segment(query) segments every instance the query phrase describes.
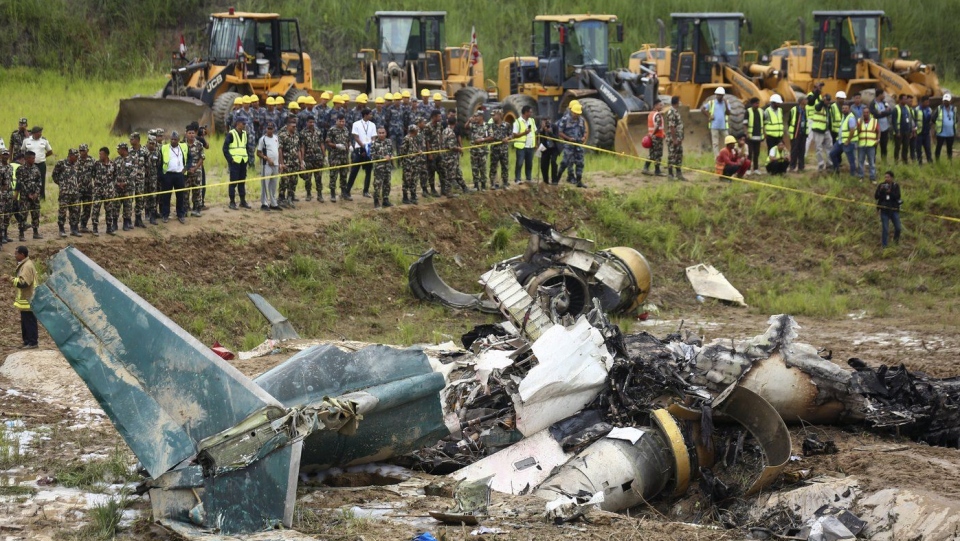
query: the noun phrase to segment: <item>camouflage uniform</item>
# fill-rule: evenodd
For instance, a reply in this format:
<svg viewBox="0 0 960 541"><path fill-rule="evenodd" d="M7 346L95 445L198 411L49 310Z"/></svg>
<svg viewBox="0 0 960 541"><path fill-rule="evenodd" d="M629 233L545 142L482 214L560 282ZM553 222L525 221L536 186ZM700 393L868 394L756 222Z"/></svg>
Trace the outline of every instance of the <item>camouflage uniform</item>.
<svg viewBox="0 0 960 541"><path fill-rule="evenodd" d="M8 164L0 164L0 231L2 235L1 239L6 242L8 238L7 233L9 225L10 217L16 213L16 208L13 187L14 174L12 165Z"/></svg>
<svg viewBox="0 0 960 541"><path fill-rule="evenodd" d="M324 146L325 142L321 131L315 127L313 130L307 129L303 130L299 135L301 144L303 148L304 161L306 173L301 174L305 187L307 200L311 200L312 183L312 179L315 179L317 197L318 201L323 201L322 188L322 169L325 165Z"/></svg>
<svg viewBox="0 0 960 541"><path fill-rule="evenodd" d="M683 149L684 127L681 115L679 109L675 107L671 107L664 115L666 124L666 135L668 154L668 167L676 167L679 175L683 159Z"/></svg>
<svg viewBox="0 0 960 541"><path fill-rule="evenodd" d="M148 166L148 152L145 146L129 149L129 157L133 160L134 166L134 178L133 193L136 197L133 199L134 213L137 220L137 224L143 227L142 217L144 209L144 197L146 170Z"/></svg>
<svg viewBox="0 0 960 541"><path fill-rule="evenodd" d="M447 151L441 154L444 173L441 181L442 195L450 195L453 182L465 192L467 192L467 188L463 178L460 166L460 152L455 150L459 145L459 140L453 128L449 126L442 131L442 148Z"/></svg>
<svg viewBox="0 0 960 541"><path fill-rule="evenodd" d="M19 129L12 132L10 139L11 160L15 161L24 155L23 154L22 146L24 141L28 135L25 130L23 133Z"/></svg>
<svg viewBox="0 0 960 541"><path fill-rule="evenodd" d="M471 165L474 188L479 189L486 189L487 185L487 159L491 148L482 140L491 137L491 130L489 125L481 121L480 123L470 123L469 134L471 143L475 147L470 149Z"/></svg>
<svg viewBox="0 0 960 541"><path fill-rule="evenodd" d="M108 223L115 223L120 216L121 206L124 225L132 218L133 202L131 197L134 193L136 178L136 168L134 158L130 152L125 156L119 156L114 160L115 180L116 185L114 198L124 198L107 203L107 215ZM117 226L114 225L114 232Z"/></svg>
<svg viewBox="0 0 960 541"><path fill-rule="evenodd" d="M437 195L435 180L435 175L439 177L441 188L445 185L445 176L443 164L443 158L444 154L435 152L442 149L444 126L442 122L435 124L432 121L425 126L422 134L425 142L424 151L432 151L427 157L427 178L430 186L431 194Z"/></svg>
<svg viewBox="0 0 960 541"><path fill-rule="evenodd" d="M304 108L297 115L297 131L302 132L306 127L309 118L312 118L316 120L316 115L312 110Z"/></svg>
<svg viewBox="0 0 960 541"><path fill-rule="evenodd" d="M76 165L78 169L79 201L81 203L80 212L80 218L81 232L88 232L87 225L90 219L93 196L93 170L96 160L88 154L86 157L80 156Z"/></svg>
<svg viewBox="0 0 960 541"><path fill-rule="evenodd" d="M58 226L63 237L65 223L69 222L71 232L77 231L79 227L80 210L78 206L79 194L78 162L71 164L68 158L57 162L52 173L52 181L59 186L58 209Z"/></svg>
<svg viewBox="0 0 960 541"><path fill-rule="evenodd" d="M355 107L347 110L345 116L346 122L346 126L348 129L352 129L353 124L358 121L362 120L362 116L361 114L362 108Z"/></svg>
<svg viewBox="0 0 960 541"><path fill-rule="evenodd" d="M283 164L282 176L280 177L278 199L283 202L292 202L297 180L297 174L300 170L300 137L297 133L291 134L285 129L278 136L279 146L283 159L282 166Z"/></svg>
<svg viewBox="0 0 960 541"><path fill-rule="evenodd" d="M332 197L336 197L337 181L339 177L339 188L342 194L346 194L349 170L346 166L350 163L349 150L349 146L352 140L348 126L341 127L334 125L329 131L327 135L327 142L329 149L329 166L331 167L329 183L330 191ZM334 148L337 145L343 145L343 149Z"/></svg>
<svg viewBox="0 0 960 541"><path fill-rule="evenodd" d="M648 169L651 163L655 166L659 175L660 165L662 160L664 143L664 138L654 135L658 132L664 131L665 127L664 117L662 113L658 114L651 112L653 123L652 132L650 133L651 143L651 147L649 153L649 161L645 162L644 166L644 170Z"/></svg>
<svg viewBox="0 0 960 541"><path fill-rule="evenodd" d="M109 208L109 203L102 203L102 201L114 198L116 192L115 179L115 168L114 163L109 160L105 163L99 160L95 162L92 173L93 185L92 220L94 234L98 234L98 227L101 205L106 206L107 222L112 228L111 212Z"/></svg>
<svg viewBox="0 0 960 541"><path fill-rule="evenodd" d="M383 127L384 129L388 129L388 122L392 116L391 111L392 108L383 107L381 108L373 108L372 113L371 120L377 128Z"/></svg>
<svg viewBox="0 0 960 541"><path fill-rule="evenodd" d="M395 154L393 143L389 138L380 139L378 138L372 141L370 147L370 155L371 161L381 160L389 157L390 160L374 163L374 183L373 196L375 208L382 201L385 206L390 206L389 197L391 185L391 177L394 165L392 159Z"/></svg>
<svg viewBox="0 0 960 541"><path fill-rule="evenodd" d="M420 133L415 135L409 133L403 140L400 147L399 154L403 171L402 177L403 181L402 188L404 201L417 202L417 189L418 179L425 195L426 193L426 159L421 153L423 149L423 142Z"/></svg>
<svg viewBox="0 0 960 541"><path fill-rule="evenodd" d="M490 121L491 135L494 139L496 143L490 147L490 164L489 168L490 180L490 184L492 188L498 188L498 165L503 181L503 188L509 187L509 172L508 168L509 160L509 143L502 143L504 138L509 138L512 134L512 126L508 123L502 121L499 125Z"/></svg>
<svg viewBox="0 0 960 541"><path fill-rule="evenodd" d="M40 221L40 199L39 195L42 181L39 169L35 164L30 166L24 164L19 167L16 174L16 189L18 196L20 211L17 217L22 238L27 226L26 220L28 211L30 213L31 225L34 230L34 237L38 237L38 229ZM31 200L30 195L37 196Z"/></svg>
<svg viewBox="0 0 960 541"><path fill-rule="evenodd" d="M584 164L584 149L580 146L567 144L563 146L563 157L561 161L561 170L565 169L569 169L571 179L575 179L577 184L581 184ZM564 134L575 142L583 144L586 132L586 124L584 118L580 115L575 121L571 115L565 115L558 123L557 128L559 133ZM508 177L504 177L506 182Z"/></svg>
<svg viewBox="0 0 960 541"><path fill-rule="evenodd" d="M188 171L200 162L205 159L205 155L203 143L199 139L195 139L193 143L188 143L188 163L185 169L186 188L190 188L189 195L191 207L195 214L199 213L204 204L202 193L202 173L199 167L193 172Z"/></svg>
<svg viewBox="0 0 960 541"><path fill-rule="evenodd" d="M155 219L159 214L156 193L158 189L159 172L158 168L160 164L161 157L159 149L152 151L152 153L148 148L147 152L145 178L144 179L144 204L146 211L146 215L155 225Z"/></svg>
<svg viewBox="0 0 960 541"><path fill-rule="evenodd" d="M397 148L401 147L406 132L408 127L412 122L406 120L406 112L401 105L395 105L390 108L389 125L385 127L387 128L388 138L392 140Z"/></svg>

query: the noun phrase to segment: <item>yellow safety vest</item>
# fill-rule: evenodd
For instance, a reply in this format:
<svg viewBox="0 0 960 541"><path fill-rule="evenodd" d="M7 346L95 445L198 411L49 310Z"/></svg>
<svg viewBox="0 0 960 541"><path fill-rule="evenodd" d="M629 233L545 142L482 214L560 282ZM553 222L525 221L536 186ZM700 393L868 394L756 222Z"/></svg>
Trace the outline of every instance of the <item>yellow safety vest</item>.
<svg viewBox="0 0 960 541"><path fill-rule="evenodd" d="M710 120L711 126L714 118L714 114L716 99L710 99L708 107L708 113ZM726 114L724 117L724 129L729 129L729 124L728 117ZM725 107L727 107L727 111L729 111L729 103L725 103Z"/></svg>
<svg viewBox="0 0 960 541"><path fill-rule="evenodd" d="M514 147L518 149L523 149L526 145L526 137L529 135L535 136L537 129L536 122L532 116L526 122L521 116L514 120L514 128L517 133L521 133L529 127L532 133L524 136L518 136L514 141Z"/></svg>
<svg viewBox="0 0 960 541"><path fill-rule="evenodd" d="M784 133L783 112L782 108L775 109L772 107L768 107L765 111L768 117L768 118L764 124L764 129L767 136L778 138L782 137Z"/></svg>
<svg viewBox="0 0 960 541"><path fill-rule="evenodd" d="M843 120L842 113L840 106L835 102L830 105L830 114L832 131L837 132L840 130L836 128Z"/></svg>
<svg viewBox="0 0 960 541"><path fill-rule="evenodd" d="M817 101L821 104L821 111L816 111L816 103L815 103L807 108L809 122L811 130L826 131L827 129L827 114L828 112L826 108L822 107L823 103L821 99Z"/></svg>
<svg viewBox="0 0 960 541"><path fill-rule="evenodd" d="M840 128L840 140L841 144L858 143L859 135L857 129L852 130L851 135L848 135L849 127L849 121L853 118L855 124L857 124L855 115L852 112L847 115L847 117L841 121ZM849 136L849 140L847 140L848 136Z"/></svg>
<svg viewBox="0 0 960 541"><path fill-rule="evenodd" d="M760 129L760 134L764 135L764 111L758 108L755 110L751 107L747 109L748 124L747 137L754 137L755 118L759 119Z"/></svg>
<svg viewBox="0 0 960 541"><path fill-rule="evenodd" d="M17 266L18 278L22 266L26 266L29 262L29 268L32 269L33 277L32 284L24 288L16 287L17 292L14 307L22 311L31 311L30 300L37 284L37 274L35 269L31 260L26 259ZM24 293L29 292L29 295Z"/></svg>
<svg viewBox="0 0 960 541"><path fill-rule="evenodd" d="M872 118L867 123L861 120L859 130L859 147L873 147L877 145L878 141L878 137L877 128L878 122L876 118Z"/></svg>
<svg viewBox="0 0 960 541"><path fill-rule="evenodd" d="M935 135L939 135L943 130L944 118L944 106L940 105L934 114ZM955 127L956 124L956 110L953 108L951 108L951 117Z"/></svg>
<svg viewBox="0 0 960 541"><path fill-rule="evenodd" d="M234 163L240 164L248 162L247 145L247 138L246 131L240 132L238 133L236 129L231 129L232 139L228 149L230 156Z"/></svg>
<svg viewBox="0 0 960 541"><path fill-rule="evenodd" d="M162 170L165 174L168 170L170 159L171 148L170 144L166 144L161 147ZM181 157L185 171L187 165L188 146L182 142L177 145L181 152Z"/></svg>

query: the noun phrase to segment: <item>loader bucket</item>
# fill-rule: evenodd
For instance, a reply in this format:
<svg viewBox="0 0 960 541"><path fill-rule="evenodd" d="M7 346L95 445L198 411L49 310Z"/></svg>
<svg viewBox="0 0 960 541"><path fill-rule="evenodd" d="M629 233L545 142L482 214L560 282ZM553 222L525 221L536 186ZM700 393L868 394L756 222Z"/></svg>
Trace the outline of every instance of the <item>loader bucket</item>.
<svg viewBox="0 0 960 541"><path fill-rule="evenodd" d="M642 139L648 132L647 123L650 112L629 113L618 121L615 139L615 151L628 155L646 157L650 152L641 146ZM684 140L683 145L685 152L701 153L712 151L711 146L710 134L706 121L706 117L698 110L692 110L687 106L682 105L680 109L682 119L684 126Z"/></svg>
<svg viewBox="0 0 960 541"><path fill-rule="evenodd" d="M195 121L202 125L213 126L212 109L202 101L194 98L182 97L169 97L165 98L141 96L134 97L120 100L119 111L111 130L113 135L123 135L136 131L143 132L155 128L163 128L168 134L173 130L182 131L189 124Z"/></svg>

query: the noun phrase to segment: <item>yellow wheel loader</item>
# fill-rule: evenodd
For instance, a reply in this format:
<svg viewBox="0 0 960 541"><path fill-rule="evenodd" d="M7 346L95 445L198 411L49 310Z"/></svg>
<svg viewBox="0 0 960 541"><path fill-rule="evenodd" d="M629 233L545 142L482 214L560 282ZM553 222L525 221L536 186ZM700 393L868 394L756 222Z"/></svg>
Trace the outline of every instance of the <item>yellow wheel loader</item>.
<svg viewBox="0 0 960 541"><path fill-rule="evenodd" d="M112 128L114 135L157 128L182 130L190 122L197 121L202 125L212 124L211 130L224 131L224 119L231 109L235 98L241 95L257 95L262 101L267 96L284 96L289 102L312 91L311 57L302 50L298 20L282 19L279 14L239 12L231 9L227 12L211 14L207 32L208 50L203 58L188 62L183 54L174 54L176 67L171 71L167 85L155 96L148 97L138 96L120 101L119 111Z"/></svg>

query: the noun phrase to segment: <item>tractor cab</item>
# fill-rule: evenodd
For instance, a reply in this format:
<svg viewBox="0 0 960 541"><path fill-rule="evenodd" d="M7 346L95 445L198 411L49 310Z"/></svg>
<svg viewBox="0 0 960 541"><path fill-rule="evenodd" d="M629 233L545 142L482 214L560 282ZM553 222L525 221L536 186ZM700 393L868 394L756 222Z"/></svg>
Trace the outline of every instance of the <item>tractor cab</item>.
<svg viewBox="0 0 960 541"><path fill-rule="evenodd" d="M228 12L212 14L208 25L209 47L207 59L211 64L224 66L237 61L240 77L248 79L274 79L291 75L296 77L297 82L304 83L304 58L297 19L281 19L278 14L237 12L232 10Z"/></svg>
<svg viewBox="0 0 960 541"><path fill-rule="evenodd" d="M622 42L623 28L615 15L562 15L558 16L536 16L533 23L533 55L537 56L539 67L539 80L545 86L555 86L571 89L580 87L578 75L585 69L589 70L602 77L619 62L619 49L612 49L609 44Z"/></svg>
<svg viewBox="0 0 960 541"><path fill-rule="evenodd" d="M440 11L433 12L423 11L378 11L371 20L377 25L377 49L375 53L383 68L394 62L399 67L406 66L408 62L413 63L420 78L434 80L443 80L443 61L442 56L445 46L445 33L444 24L446 12Z"/></svg>
<svg viewBox="0 0 960 541"><path fill-rule="evenodd" d="M814 11L813 59L812 76L816 79L855 79L859 62L866 60L881 62L881 28L884 22L890 27L890 22L883 11Z"/></svg>
<svg viewBox="0 0 960 541"><path fill-rule="evenodd" d="M717 64L723 64L736 68L741 68L741 51L740 44L741 28L746 25L749 32L751 25L742 13L672 13L671 17L673 21L673 41L670 80L678 82L692 82L698 84L708 84L714 81L712 71Z"/></svg>

